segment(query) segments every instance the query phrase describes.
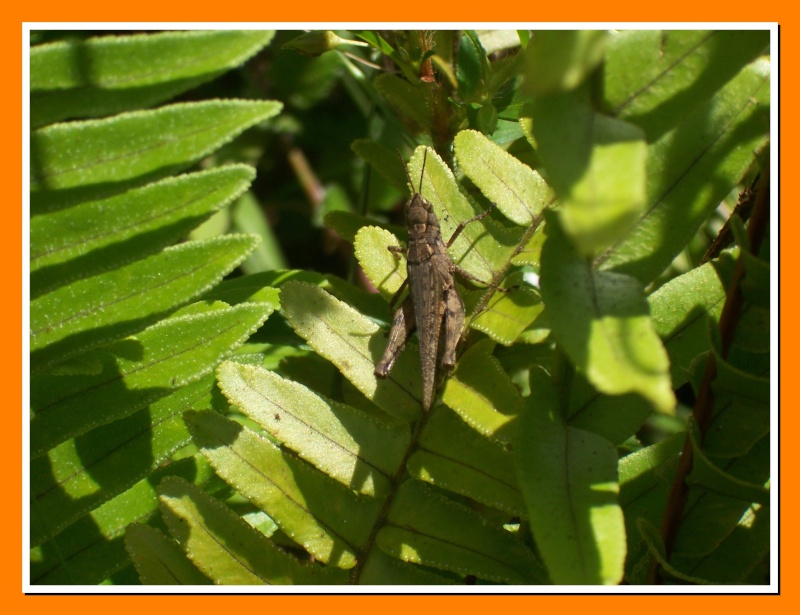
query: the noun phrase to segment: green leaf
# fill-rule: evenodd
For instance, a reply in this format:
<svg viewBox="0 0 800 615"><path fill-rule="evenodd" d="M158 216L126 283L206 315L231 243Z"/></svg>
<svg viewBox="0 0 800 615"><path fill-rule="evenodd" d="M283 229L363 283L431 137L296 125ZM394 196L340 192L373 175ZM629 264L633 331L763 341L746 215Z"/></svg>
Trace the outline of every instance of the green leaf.
<svg viewBox="0 0 800 615"><path fill-rule="evenodd" d="M769 310L770 306L770 292L771 286L770 263L762 259L748 251L744 250L741 253L745 268L745 275L741 282L741 290L743 295L746 300L756 306L765 310Z"/></svg>
<svg viewBox="0 0 800 615"><path fill-rule="evenodd" d="M561 217L565 231L583 256L594 257L626 236L634 222L642 216L645 207L646 149L643 132L634 125L595 112L590 105L589 88L585 87L575 91L536 99L533 106L533 130L550 182L559 196Z"/></svg>
<svg viewBox="0 0 800 615"><path fill-rule="evenodd" d="M695 235L708 216L739 182L753 162L753 152L762 148L767 141L769 130L769 95L770 73L768 60L758 60L745 68L709 100L687 116L674 128L648 147L646 164L647 178L646 211L627 236L599 258L598 264L604 269L631 275L647 284L663 271Z"/></svg>
<svg viewBox="0 0 800 615"><path fill-rule="evenodd" d="M87 514L40 546L31 549L31 582L38 585L98 584L115 572L130 566L130 560L125 550L124 537L127 526L135 522L144 523L155 515L157 509L156 486L164 476L180 476L197 484L204 484L213 474L209 466L201 459L183 459L161 468L126 491ZM32 528L37 522L36 506L32 502L31 511Z"/></svg>
<svg viewBox="0 0 800 615"><path fill-rule="evenodd" d="M443 402L457 413L467 424L480 433L502 442L509 442L512 437L512 425L524 402L511 380L503 370L498 360L492 355L493 343L489 340L484 340L473 345L460 357L453 375L447 381L442 397Z"/></svg>
<svg viewBox="0 0 800 615"><path fill-rule="evenodd" d="M31 498L41 524L31 529L31 544L40 544L46 537L37 533L46 526L48 533L55 534L81 516L126 490L158 468L173 453L191 440L182 418L182 413L189 409L210 408L214 377L210 374L198 381L182 388L128 417L96 428L81 436L67 441L48 451L47 455L32 460L30 464Z"/></svg>
<svg viewBox="0 0 800 615"><path fill-rule="evenodd" d="M406 177L399 159L398 154L376 141L369 139L357 139L351 143L352 150L362 159L369 164L385 179L393 186L403 191L408 190Z"/></svg>
<svg viewBox="0 0 800 615"><path fill-rule="evenodd" d="M361 585L452 585L459 584L460 577L449 578L435 573L431 570L414 564L410 564L390 556L379 549L373 549L370 553L364 567L359 580Z"/></svg>
<svg viewBox="0 0 800 615"><path fill-rule="evenodd" d="M409 444L409 431L407 426L382 422L350 406L323 399L304 387L259 367L226 362L218 368L219 386L230 402L265 429L283 445L297 452L299 456L351 489L369 495L386 492Z"/></svg>
<svg viewBox="0 0 800 615"><path fill-rule="evenodd" d="M747 64L766 51L769 44L769 32L765 30L728 30L712 31L690 30L631 30L616 32L609 38L605 57L603 92L606 104L614 114L645 129L648 142L653 142L676 125L697 106L704 103Z"/></svg>
<svg viewBox="0 0 800 615"><path fill-rule="evenodd" d="M522 227L537 223L543 209L555 199L552 192L539 174L490 141L482 134L473 130L466 130L458 133L454 140L455 153L460 166L486 197L493 202L506 217Z"/></svg>
<svg viewBox="0 0 800 615"><path fill-rule="evenodd" d="M700 486L725 496L763 505L768 505L770 501L769 489L761 485L755 484L739 479L724 471L710 460L701 447L699 429L695 421L690 421L689 433L694 451L692 470L686 480L688 484Z"/></svg>
<svg viewBox="0 0 800 615"><path fill-rule="evenodd" d="M485 85L488 77L486 73L487 67L486 54L477 36L470 30L461 35L456 65L456 73L459 97L463 100L468 100L475 95L479 86Z"/></svg>
<svg viewBox="0 0 800 615"><path fill-rule="evenodd" d="M685 441L685 434L679 432L659 443L643 448L620 459L619 468L620 496L619 500L624 512L627 541L626 581L633 584L644 583L650 558L647 545L640 536L638 528L639 519L643 519L654 525L660 525L669 495L671 483L674 479L677 462Z"/></svg>
<svg viewBox="0 0 800 615"><path fill-rule="evenodd" d="M38 371L70 356L139 330L162 316L169 310L197 296L221 280L223 276L233 270L255 246L256 238L245 236L225 236L206 241L184 243L123 267L61 287L31 302L31 368Z"/></svg>
<svg viewBox="0 0 800 615"><path fill-rule="evenodd" d="M531 371L531 392L526 409L521 415L515 445L518 477L528 511L533 535L551 578L557 584L617 584L622 578L626 549L623 513L618 503L617 455L612 443L593 434L566 426L561 419L557 394L553 384L543 371Z"/></svg>
<svg viewBox="0 0 800 615"><path fill-rule="evenodd" d="M371 527L375 522L381 501L358 496L350 490L297 458L282 451L278 446L238 423L220 416L213 412L207 411L200 413L189 412L185 415L190 431L202 452L222 478L270 516L286 534L320 561L339 568L352 568L356 563L357 552L366 540Z"/></svg>
<svg viewBox="0 0 800 615"><path fill-rule="evenodd" d="M390 232L374 226L367 226L360 228L355 237L354 248L356 257L365 273L374 286L380 290L383 297L389 299L398 291L407 277L406 262L405 257L400 254L388 251L389 246L399 246L397 238Z"/></svg>
<svg viewBox="0 0 800 615"><path fill-rule="evenodd" d="M219 31L170 32L124 36L107 36L82 40L70 40L32 47L30 54L31 125L35 127L69 118L101 116L152 105L171 98L238 66L270 42L275 31L257 30L241 31L223 30Z"/></svg>
<svg viewBox="0 0 800 615"><path fill-rule="evenodd" d="M175 243L214 212L234 199L247 188L255 176L253 168L243 165L232 165L168 179L106 199L89 202L45 215L34 216L30 223L30 257L32 294L34 298L53 287L125 264Z"/></svg>
<svg viewBox="0 0 800 615"><path fill-rule="evenodd" d="M376 542L383 551L399 559L461 574L473 574L483 579L507 583L530 584L546 582L541 566L531 551L509 532L492 526L471 509L447 499L431 487L418 481L410 480L402 485L393 502L386 525L378 533Z"/></svg>
<svg viewBox="0 0 800 615"><path fill-rule="evenodd" d="M496 292L489 301L485 309L478 314L470 323L471 328L481 331L495 341L507 346L512 345L543 312L544 308L540 295L530 288L522 287L512 289L507 292Z"/></svg>
<svg viewBox="0 0 800 615"><path fill-rule="evenodd" d="M538 30L533 33L532 40L526 49L526 83L529 93L534 96L541 96L571 90L578 86L586 77L602 60L609 35L604 31L574 31Z"/></svg>
<svg viewBox="0 0 800 615"><path fill-rule="evenodd" d="M644 519L639 519L637 522L639 532L644 539L650 553L657 561L666 575L684 583L697 584L701 585L710 584L707 580L691 575L685 574L670 564L665 555L665 549L660 535L657 528L651 523Z"/></svg>
<svg viewBox="0 0 800 615"><path fill-rule="evenodd" d="M242 270L245 274L249 274L280 269L286 269L288 265L275 232L266 217L263 207L252 191L247 191L238 198L231 208L231 233L254 234L261 238L260 243L241 265Z"/></svg>
<svg viewBox="0 0 800 615"><path fill-rule="evenodd" d="M573 363L599 391L613 396L633 392L647 399L659 413L674 413L675 400L670 381L667 354L652 326L643 292L638 282L628 276L594 270L569 243L554 217L548 220L548 236L543 249L541 288L551 328Z"/></svg>
<svg viewBox="0 0 800 615"><path fill-rule="evenodd" d="M279 548L269 539L236 515L222 503L181 479L164 479L159 488L159 499L162 512L172 535L185 549L196 566L207 576L219 584L284 584L299 583L316 584L345 582L346 575L332 568L303 564Z"/></svg>
<svg viewBox="0 0 800 615"><path fill-rule="evenodd" d="M211 580L200 572L190 561L176 543L166 538L160 531L145 525L134 523L127 528L125 536L125 546L143 584L150 585L203 585L210 584Z"/></svg>
<svg viewBox="0 0 800 615"><path fill-rule="evenodd" d="M429 90L418 87L400 77L386 73L381 73L374 81L375 88L405 122L410 124L414 129L428 132L432 129L433 121L433 110Z"/></svg>
<svg viewBox="0 0 800 615"><path fill-rule="evenodd" d="M723 281L732 271L733 261L729 253L723 253L719 259L691 270L662 286L648 298L652 320L656 331L664 342L669 356L673 387L677 388L688 381L690 364L697 355L707 350L708 346L707 332L708 320L717 323L724 304L726 291Z"/></svg>
<svg viewBox="0 0 800 615"><path fill-rule="evenodd" d="M52 375L31 376L31 401L30 446L33 459L56 445L100 425L128 416L170 393L175 388L196 380L209 373L221 359L251 335L266 320L272 309L260 304L244 304L236 307L174 317L157 323L136 336L113 343L97 354L103 367L100 373L74 378Z"/></svg>
<svg viewBox="0 0 800 615"><path fill-rule="evenodd" d="M426 425L417 448L408 461L408 472L415 478L469 497L479 502L517 516L527 516L516 478L513 457L510 450L480 435L449 409L440 406L434 409Z"/></svg>
<svg viewBox="0 0 800 615"><path fill-rule="evenodd" d="M740 482L739 493L734 497L706 489L692 489L690 493L673 549L673 555L691 558L701 557L713 553L735 529L743 516L747 514L751 507L751 502L741 499L742 487L748 485L766 485L770 475L770 446L769 437L763 438L744 455L733 459L716 459L719 468ZM755 487L747 497L759 496L759 488ZM737 488L729 483L725 486L733 491Z"/></svg>
<svg viewBox="0 0 800 615"><path fill-rule="evenodd" d="M769 575L770 531L770 508L766 506L753 505L746 510L731 533L724 539L713 553L699 558L685 558L675 555L671 560L678 569L691 570L693 574L717 584L732 584L755 585L768 583Z"/></svg>
<svg viewBox="0 0 800 615"><path fill-rule="evenodd" d="M105 119L57 124L34 131L31 136L31 209L33 213L115 193L168 176L192 164L229 141L246 129L277 114L282 108L281 103L270 101L213 100L169 105L155 110L133 111Z"/></svg>
<svg viewBox="0 0 800 615"><path fill-rule="evenodd" d="M387 413L405 420L417 418L421 412L421 377L419 371L419 360L410 346L399 357L391 373L384 379L378 379L374 374L374 368L382 355L386 344L383 340L378 326L350 307L317 287L302 282L289 282L282 287L281 296L283 311L296 333L306 340L315 351L335 365L344 376L360 391Z"/></svg>

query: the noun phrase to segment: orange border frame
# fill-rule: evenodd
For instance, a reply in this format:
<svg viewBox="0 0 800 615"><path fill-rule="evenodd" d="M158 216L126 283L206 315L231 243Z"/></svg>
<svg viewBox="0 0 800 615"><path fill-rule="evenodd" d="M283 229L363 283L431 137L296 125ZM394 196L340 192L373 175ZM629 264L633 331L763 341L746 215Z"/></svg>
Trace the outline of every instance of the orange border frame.
<svg viewBox="0 0 800 615"><path fill-rule="evenodd" d="M470 596L335 596L165 596L27 596L22 593L21 502L12 497L17 485L21 494L22 457L21 448L22 419L20 392L6 408L15 429L4 447L4 467L13 479L2 514L6 533L3 543L1 604L11 612L31 614L61 612L89 613L98 610L138 614L147 609L183 610L194 613L251 609L255 612L299 609L317 613L392 613L451 611L462 613L513 612L579 612L597 614L641 609L651 613L673 613L682 609L720 609L728 615L769 608L769 613L798 612L796 588L791 581L799 566L792 555L798 543L795 526L787 521L780 527L780 596ZM84 2L70 3L41 0L23 6L13 2L5 8L0 41L7 63L5 75L22 87L22 22L95 21L274 21L289 22L310 19L317 21L450 21L456 16L471 20L491 19L486 1L460 0L457 5L411 0L391 4L359 0L337 3L309 0L299 5L261 3L224 5L200 2L138 0L134 3ZM613 4L580 0L558 5L508 0L501 5L502 20L619 22L716 21L779 22L781 63L796 67L798 40L793 31L798 19L782 3L756 3L739 0L718 1L674 0L668 4L619 0ZM21 351L21 302L4 303L3 333L14 353L4 353L3 371L12 391L22 382ZM20 148L11 147L4 150L2 164L7 187L19 186L7 192L6 207L12 214L12 228L22 229L21 208L22 197ZM792 486L796 461L784 453L788 449L781 445L781 511L792 511L797 491ZM794 433L798 419L793 411L800 395L790 387L781 387L781 435ZM12 95L2 97L7 135L21 135L22 96L16 97ZM11 271L22 272L21 234L14 233L2 244L3 260ZM781 375L794 365L786 343L798 338L797 324L781 321ZM796 114L780 113L781 136L798 132ZM794 100L799 80L790 78L780 82L780 100ZM793 229L800 208L789 206L780 211L781 228ZM799 293L789 281L781 286L780 307L788 307ZM781 147L781 167L796 169L794 148ZM788 249L781 251L782 272L793 271L797 264Z"/></svg>

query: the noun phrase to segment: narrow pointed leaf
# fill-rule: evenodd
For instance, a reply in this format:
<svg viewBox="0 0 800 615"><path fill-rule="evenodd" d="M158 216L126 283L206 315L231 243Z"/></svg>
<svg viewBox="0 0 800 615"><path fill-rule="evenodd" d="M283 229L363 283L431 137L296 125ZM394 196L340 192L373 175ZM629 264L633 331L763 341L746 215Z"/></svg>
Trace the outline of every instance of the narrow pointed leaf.
<svg viewBox="0 0 800 615"><path fill-rule="evenodd" d="M401 355L391 373L384 379L378 379L374 374L374 369L383 353L386 343L377 325L344 303L320 289L307 283L291 282L284 285L281 290L281 301L284 313L297 334L304 338L316 352L333 363L352 384L379 407L394 416L407 420L418 417L421 411L421 383L418 354L415 358L412 347L408 347Z"/></svg>
<svg viewBox="0 0 800 615"><path fill-rule="evenodd" d="M225 505L184 481L177 479L166 479L158 487L162 513L172 534L181 544L197 567L217 583L238 585L255 584L290 584L294 583L319 584L344 581L345 576L334 569L301 563L278 547L269 539L236 515Z"/></svg>
<svg viewBox="0 0 800 615"><path fill-rule="evenodd" d="M209 373L222 358L239 345L266 320L272 309L263 304L244 304L236 307L164 320L137 335L110 345L101 356L103 369L100 373L77 378L46 375L31 377L31 455L36 458L58 444L98 426L130 415L169 393L175 388L196 380Z"/></svg>
<svg viewBox="0 0 800 615"><path fill-rule="evenodd" d="M82 40L64 41L32 47L30 61L31 123L33 127L73 117L95 117L153 105L210 80L228 70L240 65L272 39L274 31L251 30L247 31L171 32L125 36L107 36Z"/></svg>
<svg viewBox="0 0 800 615"><path fill-rule="evenodd" d="M670 381L667 354L652 326L643 292L638 282L629 276L594 270L570 244L554 219L548 219L548 237L542 253L542 293L552 330L573 362L588 378L598 390L613 395L634 392L646 398L658 412L669 414L674 412L675 400Z"/></svg>
<svg viewBox="0 0 800 615"><path fill-rule="evenodd" d="M147 258L112 271L67 285L31 302L31 369L40 369L69 356L92 348L140 329L164 315L166 311L197 296L215 284L240 263L255 246L257 238L250 236L228 236L205 241L184 243Z"/></svg>
<svg viewBox="0 0 800 615"><path fill-rule="evenodd" d="M135 523L127 528L125 536L125 546L143 584L148 585L201 585L210 584L211 580L200 572L188 559L185 554L175 542L169 540L159 531L148 526Z"/></svg>
<svg viewBox="0 0 800 615"><path fill-rule="evenodd" d="M106 119L58 124L34 131L31 136L32 175L31 179L32 211L37 212L44 206L60 206L106 195L168 176L190 165L216 149L250 126L276 115L282 107L280 103L269 101L211 100L201 102L176 104L153 110L128 112Z"/></svg>
<svg viewBox="0 0 800 615"><path fill-rule="evenodd" d="M385 552L399 559L462 574L473 574L483 579L506 583L531 584L546 582L541 566L531 551L509 532L492 526L469 508L446 499L432 488L418 481L411 480L403 484L394 499L387 523L378 533L377 544Z"/></svg>
<svg viewBox="0 0 800 615"><path fill-rule="evenodd" d="M542 210L554 200L552 191L537 172L521 162L490 141L482 134L473 130L465 130L455 135L454 146L459 165L487 198L494 203L506 217L519 225L525 226L536 223Z"/></svg>
<svg viewBox="0 0 800 615"><path fill-rule="evenodd" d="M531 394L526 408L520 418L515 448L519 480L527 507L534 538L553 581L558 584L615 584L621 582L626 552L624 518L618 503L617 453L611 443L593 434L566 426L559 414L557 393L550 379L543 371L531 371Z"/></svg>
<svg viewBox="0 0 800 615"><path fill-rule="evenodd" d="M273 372L258 367L225 362L218 369L219 387L230 402L265 429L280 442L333 478L352 489L368 495L385 493L398 469L410 437L408 426L382 422L352 407L323 399L301 385L282 378Z"/></svg>
<svg viewBox="0 0 800 615"><path fill-rule="evenodd" d="M464 495L482 503L517 516L527 516L518 484L511 451L499 444L480 435L446 407L440 406L433 411L433 415L428 421L417 448L408 461L408 471L414 477L444 489Z"/></svg>
<svg viewBox="0 0 800 615"><path fill-rule="evenodd" d="M135 522L145 523L157 514L157 503L156 486L164 476L179 476L196 484L203 484L213 476L213 472L205 460L192 458L177 461L162 467L126 491L81 518L41 545L31 549L31 582L38 585L85 585L101 583L112 574L131 565L124 543L124 535L128 525ZM36 523L36 507L32 505L32 523Z"/></svg>
<svg viewBox="0 0 800 615"><path fill-rule="evenodd" d="M281 451L279 447L240 424L210 412L186 414L186 419L195 441L220 476L240 493L267 513L290 538L302 546L318 560L340 568L350 568L355 566L358 549L366 539L376 518L381 501L359 496L306 463Z"/></svg>
<svg viewBox="0 0 800 615"><path fill-rule="evenodd" d="M244 165L231 165L210 170L167 179L114 197L89 202L45 215L33 216L30 225L30 256L32 292L38 295L52 287L132 262L138 257L153 253L181 239L215 211L235 198L245 190L255 176L252 168Z"/></svg>
<svg viewBox="0 0 800 615"><path fill-rule="evenodd" d="M173 453L191 440L182 418L182 413L189 409L210 408L210 396L214 381L213 375L209 375L152 404L147 408L128 417L97 428L77 438L69 440L50 450L46 456L31 460L30 468L31 496L41 523L51 533L56 533L81 516L126 490L160 466ZM31 544L38 544L46 537L38 535L38 526L31 531Z"/></svg>

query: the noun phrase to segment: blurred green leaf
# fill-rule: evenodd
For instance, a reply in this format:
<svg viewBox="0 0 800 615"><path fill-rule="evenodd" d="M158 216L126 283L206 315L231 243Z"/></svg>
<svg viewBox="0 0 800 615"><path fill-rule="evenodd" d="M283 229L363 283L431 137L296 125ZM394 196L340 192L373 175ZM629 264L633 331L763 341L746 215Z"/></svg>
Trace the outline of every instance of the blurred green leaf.
<svg viewBox="0 0 800 615"><path fill-rule="evenodd" d="M647 284L663 271L692 238L710 213L741 179L753 162L753 153L765 145L769 130L769 63L765 60L759 60L746 67L711 98L684 117L676 127L647 147L646 205L644 214L628 235L599 258L599 264L603 269L631 275Z"/></svg>
<svg viewBox="0 0 800 615"><path fill-rule="evenodd" d="M608 33L603 31L574 31L538 30L533 33L532 38L526 49L526 83L528 91L532 96L537 97L571 90L578 86L602 60L609 37Z"/></svg>
<svg viewBox="0 0 800 615"><path fill-rule="evenodd" d="M570 358L599 391L613 395L635 392L647 399L659 413L674 414L675 400L669 376L667 355L652 325L643 291L635 279L619 274L597 271L572 247L554 218L548 218L548 238L542 252L542 294L552 330Z"/></svg>
<svg viewBox="0 0 800 615"><path fill-rule="evenodd" d="M631 30L616 32L608 38L604 67L604 95L606 104L614 115L640 126L645 132L650 143L678 124L696 107L704 103L738 73L745 66L767 50L770 34L764 30L723 30L713 31L691 30Z"/></svg>

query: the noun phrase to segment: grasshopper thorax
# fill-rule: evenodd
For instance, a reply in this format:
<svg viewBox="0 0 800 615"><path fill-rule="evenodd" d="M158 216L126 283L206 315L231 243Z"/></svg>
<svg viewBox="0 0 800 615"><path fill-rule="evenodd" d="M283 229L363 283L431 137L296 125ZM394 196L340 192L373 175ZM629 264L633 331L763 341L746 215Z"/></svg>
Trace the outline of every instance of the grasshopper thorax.
<svg viewBox="0 0 800 615"><path fill-rule="evenodd" d="M431 204L418 193L415 193L407 203L406 214L407 222L409 226L424 225L429 223L429 214L432 210Z"/></svg>

